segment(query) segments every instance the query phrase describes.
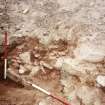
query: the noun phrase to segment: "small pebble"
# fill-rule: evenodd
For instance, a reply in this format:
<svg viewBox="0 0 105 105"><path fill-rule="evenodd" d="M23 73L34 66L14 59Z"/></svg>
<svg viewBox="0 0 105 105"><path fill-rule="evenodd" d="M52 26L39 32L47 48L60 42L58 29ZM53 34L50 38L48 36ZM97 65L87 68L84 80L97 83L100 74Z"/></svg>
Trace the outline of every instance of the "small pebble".
<svg viewBox="0 0 105 105"><path fill-rule="evenodd" d="M26 70L25 69L22 65L21 67L20 65L19 74L24 74Z"/></svg>
<svg viewBox="0 0 105 105"><path fill-rule="evenodd" d="M103 87L105 87L105 76L101 75L97 76L96 80L99 85Z"/></svg>
<svg viewBox="0 0 105 105"><path fill-rule="evenodd" d="M23 14L25 14L29 12L29 8L26 8L23 12Z"/></svg>

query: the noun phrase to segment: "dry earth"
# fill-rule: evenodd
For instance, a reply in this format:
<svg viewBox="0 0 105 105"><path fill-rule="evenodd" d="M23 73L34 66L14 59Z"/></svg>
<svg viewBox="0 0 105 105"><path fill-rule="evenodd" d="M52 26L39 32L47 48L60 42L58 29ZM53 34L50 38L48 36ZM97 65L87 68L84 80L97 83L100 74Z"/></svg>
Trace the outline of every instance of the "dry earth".
<svg viewBox="0 0 105 105"><path fill-rule="evenodd" d="M9 61L9 69L16 69L16 74L20 74L22 77L27 76L23 73L27 73L28 70L28 78L33 77L38 78L35 82L39 81L44 87L47 84L49 84L47 88L50 86L51 91L55 91L55 86L57 90L56 93L60 95L63 91L63 96L67 97L73 105L105 105L105 11L105 0L0 0L0 45L3 40L3 34L4 30L7 30L9 34L10 44L11 44L9 53L10 61L13 60L11 64ZM1 99L0 101L5 100L3 104L1 101L0 105L12 105L7 102L9 99L9 102L18 105L49 105L50 102L53 105L61 105L56 101L52 102L52 99L38 92L23 87L19 87L11 81L0 81L0 95ZM0 62L0 70L2 71L3 66L2 59ZM54 78L52 77L56 77L52 85L50 85L50 80ZM3 50L0 46L0 57L2 57ZM14 53L18 60L14 60ZM22 53L18 53L17 49L21 50ZM44 77L41 81L39 77ZM47 82L43 80L49 79L49 81ZM63 85L63 90L61 89Z"/></svg>

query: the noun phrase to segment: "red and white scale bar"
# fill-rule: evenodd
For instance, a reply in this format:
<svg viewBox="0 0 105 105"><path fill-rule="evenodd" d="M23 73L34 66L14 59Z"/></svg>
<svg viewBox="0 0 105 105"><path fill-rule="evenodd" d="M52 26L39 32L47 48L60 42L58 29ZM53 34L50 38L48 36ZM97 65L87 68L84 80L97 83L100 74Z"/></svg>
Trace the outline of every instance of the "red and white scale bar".
<svg viewBox="0 0 105 105"><path fill-rule="evenodd" d="M27 83L31 85L33 87L44 93L49 96L59 101L65 105L71 105L66 99L55 95L56 94L51 93L40 87L35 84L32 83L28 81Z"/></svg>
<svg viewBox="0 0 105 105"><path fill-rule="evenodd" d="M4 79L6 79L7 75L7 55L8 51L7 48L8 50L8 45L9 45L7 32L5 32L4 35Z"/></svg>
<svg viewBox="0 0 105 105"><path fill-rule="evenodd" d="M32 83L28 81L27 83L31 85L33 87L44 93L49 96L57 100L65 105L71 105L66 99L55 95L56 94L51 93L40 87L35 84ZM8 46L9 44L8 35L6 31L4 34L4 79L6 79L7 75L7 58L8 54L7 56L8 52Z"/></svg>

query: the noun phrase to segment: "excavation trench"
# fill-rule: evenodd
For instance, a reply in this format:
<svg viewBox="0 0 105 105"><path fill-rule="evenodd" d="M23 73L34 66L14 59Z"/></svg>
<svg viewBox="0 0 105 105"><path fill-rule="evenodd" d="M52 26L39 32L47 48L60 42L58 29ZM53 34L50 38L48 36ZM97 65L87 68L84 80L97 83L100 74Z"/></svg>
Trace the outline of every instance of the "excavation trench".
<svg viewBox="0 0 105 105"><path fill-rule="evenodd" d="M9 99L8 101L15 101L10 99L13 97L14 96L11 96L16 94L15 98L17 99L18 93L20 96L20 92L21 90L21 94L23 97L27 97L32 94L31 98L34 94L35 95L37 96L35 97L30 100L28 100L28 102L31 102L31 100L35 100L34 103L34 105L38 103L41 99L46 98L46 95L42 93L37 90L32 88L27 82L28 81L29 81L37 85L46 90L55 94L59 95L63 94L63 84L62 86L60 82L61 76L61 71L58 69L52 66L52 62L54 62L54 60L50 59L48 55L49 54L53 52L50 52L56 50L57 53L59 50L59 48L49 48L51 49L46 48L43 44L40 44L38 39L37 38L25 37L21 37L23 38L18 38L15 40L13 42L8 48L8 65L7 76L7 80L1 80L1 91L2 93L2 88L4 88L3 99L4 97L4 103L1 105L7 104L5 100L5 99ZM0 75L3 79L4 62L2 58L3 58L3 54L2 52L1 57L2 61L0 67L1 71ZM50 100L52 104L59 105L57 104L61 105L62 104L58 101L51 98ZM20 105L29 105L31 104L24 104L24 102L26 100L21 100L23 103L23 104ZM13 102L13 105L14 105L20 102ZM62 40L61 45L65 46L65 42L64 45ZM27 92L25 96L22 95L25 94L24 91L28 91ZM10 98L9 97L7 91L9 91L10 97ZM28 93L31 91L33 91L33 93ZM11 92L14 91L14 94ZM18 96L19 100L21 99ZM10 104L12 105L12 103L7 103ZM62 49L62 51L64 50L66 49ZM17 92L19 89L19 93ZM57 54L56 56L58 56ZM64 97L63 95L62 97ZM25 103L27 103L26 101ZM19 105L21 104L17 104Z"/></svg>
<svg viewBox="0 0 105 105"><path fill-rule="evenodd" d="M97 65L95 64L83 62L78 64L78 62L74 60L73 54L71 48L75 47L74 46L73 44L69 44L68 42L64 40L52 41L51 44L47 45L42 44L38 38L34 37L22 36L24 37L17 37L12 40L12 42L8 48L8 57L7 76L7 80L3 80L3 78L0 82L0 105L53 105L63 105L62 103L50 97L42 92L39 91L28 84L30 82L50 92L62 97L66 98L72 104L79 105L91 105L96 105L92 103L98 103L100 103L97 105L104 105L105 101L104 92L104 87L98 87L97 85L96 78L97 74L104 73L104 71L97 69L96 69ZM3 51L0 56L1 60L0 65L0 76L3 77L4 64L3 55ZM85 72L86 68L88 69L86 70L91 70L90 66L91 67L95 67L96 71L98 72L91 71ZM83 72L77 70L82 69ZM92 99L88 98L92 96ZM93 98L95 101L93 102Z"/></svg>

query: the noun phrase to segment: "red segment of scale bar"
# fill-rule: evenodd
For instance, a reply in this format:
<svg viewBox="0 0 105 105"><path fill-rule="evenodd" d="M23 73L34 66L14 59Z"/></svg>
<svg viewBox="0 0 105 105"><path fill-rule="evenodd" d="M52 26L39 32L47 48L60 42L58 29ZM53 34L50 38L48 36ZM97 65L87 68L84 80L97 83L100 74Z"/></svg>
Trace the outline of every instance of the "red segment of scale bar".
<svg viewBox="0 0 105 105"><path fill-rule="evenodd" d="M50 96L55 99L59 101L65 105L71 105L66 99L58 96L55 96L55 95L51 93Z"/></svg>
<svg viewBox="0 0 105 105"><path fill-rule="evenodd" d="M8 53L8 49L7 51L8 46L7 42L8 44L8 36L7 32L4 32L4 44L3 42L4 48L3 46L4 50L4 59L7 59Z"/></svg>

